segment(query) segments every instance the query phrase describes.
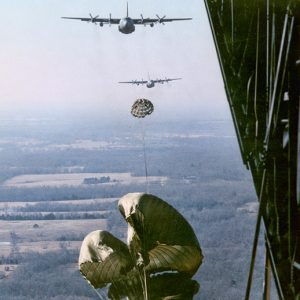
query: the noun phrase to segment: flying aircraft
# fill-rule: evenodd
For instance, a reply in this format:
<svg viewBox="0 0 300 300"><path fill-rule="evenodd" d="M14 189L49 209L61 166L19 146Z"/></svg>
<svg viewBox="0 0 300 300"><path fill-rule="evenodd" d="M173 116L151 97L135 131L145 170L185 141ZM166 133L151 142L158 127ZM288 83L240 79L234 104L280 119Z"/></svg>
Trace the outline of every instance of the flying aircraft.
<svg viewBox="0 0 300 300"><path fill-rule="evenodd" d="M164 78L166 79L162 79L150 80L152 79L144 80L143 79L141 80L123 81L119 82L120 83L126 83L140 85L146 84L147 88L151 88L155 86L155 82L156 83L164 84L162 83L176 80L180 80L182 78Z"/></svg>
<svg viewBox="0 0 300 300"><path fill-rule="evenodd" d="M113 25L117 25L120 32L124 34L129 34L135 31L135 25L144 25L144 26L148 25L152 27L156 24L161 24L165 25L165 22L179 21L186 20L190 20L193 18L166 18L166 16L160 17L156 15L157 18L144 18L141 13L141 18L130 18L128 12L128 2L127 4L127 13L126 17L122 18L112 18L110 13L109 18L99 18L99 16L93 16L89 13L90 17L61 17L64 19L70 19L79 20L95 24L95 26L98 22L101 28L104 24Z"/></svg>

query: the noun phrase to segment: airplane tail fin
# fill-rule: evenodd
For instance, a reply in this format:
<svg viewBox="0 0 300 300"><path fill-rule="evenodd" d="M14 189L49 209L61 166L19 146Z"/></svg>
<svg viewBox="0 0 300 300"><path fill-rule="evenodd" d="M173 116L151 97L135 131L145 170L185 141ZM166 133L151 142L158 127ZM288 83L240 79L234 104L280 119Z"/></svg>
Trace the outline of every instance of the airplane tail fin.
<svg viewBox="0 0 300 300"><path fill-rule="evenodd" d="M127 3L127 18L129 14L128 11L128 1Z"/></svg>

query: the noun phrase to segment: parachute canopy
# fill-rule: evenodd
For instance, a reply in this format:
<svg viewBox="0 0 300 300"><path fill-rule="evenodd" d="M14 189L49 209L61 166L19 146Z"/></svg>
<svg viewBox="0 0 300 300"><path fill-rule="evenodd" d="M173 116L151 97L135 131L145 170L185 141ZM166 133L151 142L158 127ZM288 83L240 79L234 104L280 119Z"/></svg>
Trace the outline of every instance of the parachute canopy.
<svg viewBox="0 0 300 300"><path fill-rule="evenodd" d="M201 263L203 258L198 240L192 228L185 218L173 207L161 199L151 194L139 193L129 193L120 199L118 205L121 213L128 224L128 243L130 251L136 260L136 264L143 263L147 272L152 273L171 270L185 273L191 277L194 275Z"/></svg>
<svg viewBox="0 0 300 300"><path fill-rule="evenodd" d="M185 278L190 278L195 274L201 263L203 258L200 246L197 238L192 228L185 218L173 207L161 199L151 194L139 193L129 193L120 199L118 204L120 212L128 224L128 245L116 238L106 231L94 231L87 235L82 244L80 252L79 263L80 272L95 288L102 287L108 283L112 283L116 286L122 286L122 282L132 281L134 277L137 277L141 270L144 270L150 281L150 273L152 277L163 271L174 271Z"/></svg>
<svg viewBox="0 0 300 300"><path fill-rule="evenodd" d="M144 118L145 116L149 115L154 111L154 107L151 101L141 98L143 99L137 99L132 106L131 113L134 117L140 118Z"/></svg>
<svg viewBox="0 0 300 300"><path fill-rule="evenodd" d="M79 262L79 268L81 273L94 288L99 288L104 286L109 283L119 280L122 274L126 274L129 270L133 268L133 265L127 245L106 231L97 230L90 233L84 238L80 251Z"/></svg>
<svg viewBox="0 0 300 300"><path fill-rule="evenodd" d="M147 299L152 300L168 300L172 299L181 300L192 300L195 294L197 294L199 290L199 286L198 282L187 277L182 274L176 273L165 273L153 276L152 276L147 279ZM130 277L123 281L119 281L114 283L109 287L108 292L108 299L119 300L126 298L131 300L144 299L144 295L143 290L141 286L140 278L136 277Z"/></svg>

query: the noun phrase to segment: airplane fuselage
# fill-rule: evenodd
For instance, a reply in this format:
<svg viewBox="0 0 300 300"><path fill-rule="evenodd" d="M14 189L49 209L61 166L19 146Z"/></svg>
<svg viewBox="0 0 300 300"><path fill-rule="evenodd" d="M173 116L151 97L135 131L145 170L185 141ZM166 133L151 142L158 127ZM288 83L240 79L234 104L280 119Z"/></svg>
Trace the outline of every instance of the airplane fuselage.
<svg viewBox="0 0 300 300"><path fill-rule="evenodd" d="M135 31L135 27L134 23L132 19L128 17L124 17L126 18L122 18L119 23L118 28L120 32L125 34L129 34Z"/></svg>
<svg viewBox="0 0 300 300"><path fill-rule="evenodd" d="M149 80L146 84L147 88L151 88L154 87L154 83L153 80Z"/></svg>

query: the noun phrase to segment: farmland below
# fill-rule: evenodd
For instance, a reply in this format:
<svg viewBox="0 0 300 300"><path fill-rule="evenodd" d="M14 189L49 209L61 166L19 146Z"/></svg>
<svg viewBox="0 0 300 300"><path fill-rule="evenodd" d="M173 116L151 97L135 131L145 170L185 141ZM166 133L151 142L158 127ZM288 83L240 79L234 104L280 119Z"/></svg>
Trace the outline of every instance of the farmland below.
<svg viewBox="0 0 300 300"><path fill-rule="evenodd" d="M195 299L242 299L245 290L257 209L257 202L250 175L243 166L234 132L230 122L220 121L177 123L146 123L145 155L139 124L133 123L103 127L100 121L75 122L71 124L64 120L25 120L21 122L7 122L0 130L0 299L22 300L27 299L98 299L97 295L79 274L77 264L80 246L85 235L94 230L106 230L126 242L127 226L117 208L118 199L127 193L148 191L164 199L180 211L191 224L199 239L204 255L204 261L194 279L202 285ZM260 241L253 285L253 299L259 299L262 291L263 265L263 241ZM145 158L148 177L145 177ZM105 291L99 291L105 299ZM18 289L14 288L18 281Z"/></svg>

